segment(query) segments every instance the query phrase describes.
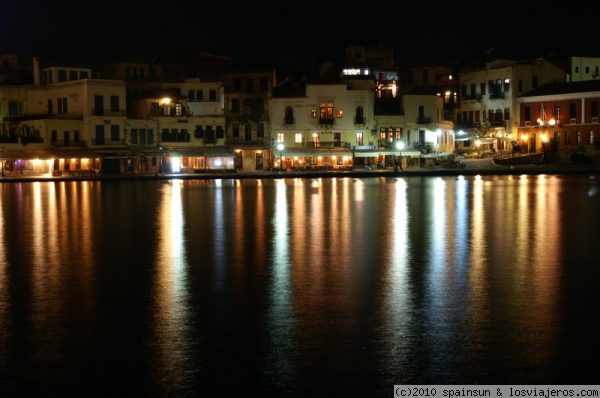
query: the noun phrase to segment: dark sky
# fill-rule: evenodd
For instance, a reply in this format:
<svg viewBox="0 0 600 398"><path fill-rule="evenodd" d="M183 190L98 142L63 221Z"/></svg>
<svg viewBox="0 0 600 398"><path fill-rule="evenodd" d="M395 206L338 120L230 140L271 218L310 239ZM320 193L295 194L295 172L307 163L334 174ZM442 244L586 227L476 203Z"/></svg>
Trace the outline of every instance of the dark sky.
<svg viewBox="0 0 600 398"><path fill-rule="evenodd" d="M89 60L131 56L152 58L157 55L181 52L207 51L232 56L240 64L255 65L266 64L298 49L309 58L327 59L330 54L342 53L346 43L382 44L395 47L397 57L408 61L444 59L462 61L479 57L486 51L497 57L536 56L550 52L587 53L600 55L600 33L597 2L568 0L558 6L538 1L517 1L468 3L458 2L440 4L420 1L367 1L357 2L330 0L281 1L274 5L267 2L245 1L240 3L221 0L166 0L157 5L147 1L108 0L98 1L0 0L0 51L19 51L29 55L37 54L47 58L67 58Z"/></svg>

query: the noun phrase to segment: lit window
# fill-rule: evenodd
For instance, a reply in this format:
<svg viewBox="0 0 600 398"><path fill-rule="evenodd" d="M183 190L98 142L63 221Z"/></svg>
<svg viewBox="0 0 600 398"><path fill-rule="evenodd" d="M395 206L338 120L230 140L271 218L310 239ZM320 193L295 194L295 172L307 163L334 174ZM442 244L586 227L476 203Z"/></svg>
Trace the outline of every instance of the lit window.
<svg viewBox="0 0 600 398"><path fill-rule="evenodd" d="M295 143L302 143L303 141L303 137L302 133L296 133L295 136Z"/></svg>
<svg viewBox="0 0 600 398"><path fill-rule="evenodd" d="M341 109L337 109L336 112L336 117L340 118L341 117L343 116L343 110Z"/></svg>
<svg viewBox="0 0 600 398"><path fill-rule="evenodd" d="M282 143L284 142L284 134L282 133L277 133L277 142Z"/></svg>
<svg viewBox="0 0 600 398"><path fill-rule="evenodd" d="M311 118L316 118L317 116L317 110L315 109L311 109Z"/></svg>
<svg viewBox="0 0 600 398"><path fill-rule="evenodd" d="M363 132L357 132L356 135L356 139L357 145L362 146L363 144Z"/></svg>

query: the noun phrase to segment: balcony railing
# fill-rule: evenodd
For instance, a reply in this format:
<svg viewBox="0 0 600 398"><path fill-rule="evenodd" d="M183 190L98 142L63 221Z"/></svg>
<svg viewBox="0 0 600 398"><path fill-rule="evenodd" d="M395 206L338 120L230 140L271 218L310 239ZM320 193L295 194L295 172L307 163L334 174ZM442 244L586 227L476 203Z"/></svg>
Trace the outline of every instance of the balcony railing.
<svg viewBox="0 0 600 398"><path fill-rule="evenodd" d="M62 140L51 140L50 145L57 147L81 147L85 146L85 141L83 140L76 140L78 141L70 140L66 140L68 141Z"/></svg>
<svg viewBox="0 0 600 398"><path fill-rule="evenodd" d="M125 139L120 139L116 140L110 139L103 139L93 138L92 141L92 145L97 146L118 146L125 145Z"/></svg>
<svg viewBox="0 0 600 398"><path fill-rule="evenodd" d="M504 92L501 92L497 93L490 93L490 99L505 99L505 94Z"/></svg>
<svg viewBox="0 0 600 398"><path fill-rule="evenodd" d="M335 141L325 141L317 142L311 141L311 142L304 143L305 147L312 148L349 148L351 143L347 142Z"/></svg>
<svg viewBox="0 0 600 398"><path fill-rule="evenodd" d="M334 123L334 119L332 118L319 118L319 124L322 125L333 125Z"/></svg>
<svg viewBox="0 0 600 398"><path fill-rule="evenodd" d="M92 108L91 113L92 115L97 116L125 116L126 112L125 110L120 110L116 111L100 109Z"/></svg>
<svg viewBox="0 0 600 398"><path fill-rule="evenodd" d="M19 137L15 136L0 136L0 143L18 143L19 141Z"/></svg>
<svg viewBox="0 0 600 398"><path fill-rule="evenodd" d="M417 124L430 124L432 121L433 120L429 117L418 117L417 120Z"/></svg>
<svg viewBox="0 0 600 398"><path fill-rule="evenodd" d="M354 124L361 125L365 124L366 123L366 119L363 117L355 117L354 120Z"/></svg>
<svg viewBox="0 0 600 398"><path fill-rule="evenodd" d="M293 117L285 117L284 120L284 124L287 125L291 125L295 124L295 118Z"/></svg>
<svg viewBox="0 0 600 398"><path fill-rule="evenodd" d="M464 95L466 96L462 96L462 100L466 102L471 101L481 101L481 95Z"/></svg>

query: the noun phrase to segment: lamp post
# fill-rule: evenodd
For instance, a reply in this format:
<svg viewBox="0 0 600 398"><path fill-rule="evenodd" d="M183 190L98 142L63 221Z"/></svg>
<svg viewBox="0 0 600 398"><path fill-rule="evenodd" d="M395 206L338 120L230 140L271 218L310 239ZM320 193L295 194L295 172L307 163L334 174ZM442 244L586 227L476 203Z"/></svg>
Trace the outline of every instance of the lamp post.
<svg viewBox="0 0 600 398"><path fill-rule="evenodd" d="M399 169L401 170L403 169L402 164L402 155L401 153L405 146L404 142L400 141L397 141L395 145L399 153Z"/></svg>
<svg viewBox="0 0 600 398"><path fill-rule="evenodd" d="M282 163L282 158L283 152L285 147L283 143L279 142L276 147L277 149L280 153L280 172L284 171L281 169L283 168Z"/></svg>

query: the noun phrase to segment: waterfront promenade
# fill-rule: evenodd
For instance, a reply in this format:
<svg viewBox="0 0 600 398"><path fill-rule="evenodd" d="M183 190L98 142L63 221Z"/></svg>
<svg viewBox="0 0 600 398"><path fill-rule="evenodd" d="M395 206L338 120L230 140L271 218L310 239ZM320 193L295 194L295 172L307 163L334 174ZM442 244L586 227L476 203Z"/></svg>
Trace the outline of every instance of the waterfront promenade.
<svg viewBox="0 0 600 398"><path fill-rule="evenodd" d="M524 165L504 166L495 164L492 159L469 159L461 160L465 168L413 167L401 170L390 168L379 170L360 169L339 171L300 171L296 170L278 171L266 171L242 172L229 171L195 174L139 174L117 175L75 176L20 176L0 177L0 182L28 182L39 181L43 182L56 181L80 181L91 180L95 181L150 180L191 179L266 179L289 178L326 178L343 177L362 178L385 177L420 176L483 175L520 175L525 174L529 175L546 174L579 174L600 173L600 166L595 164L583 165Z"/></svg>

